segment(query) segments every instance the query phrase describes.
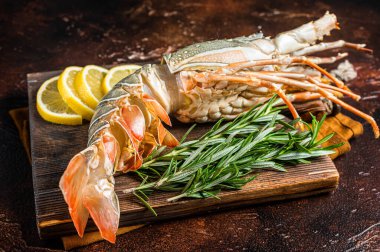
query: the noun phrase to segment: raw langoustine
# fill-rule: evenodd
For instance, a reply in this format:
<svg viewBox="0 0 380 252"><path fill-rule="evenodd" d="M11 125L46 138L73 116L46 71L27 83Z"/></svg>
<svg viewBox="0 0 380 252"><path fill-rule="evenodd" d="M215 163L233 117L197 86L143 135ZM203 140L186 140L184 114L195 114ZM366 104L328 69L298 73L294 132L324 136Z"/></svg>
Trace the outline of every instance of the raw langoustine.
<svg viewBox="0 0 380 252"><path fill-rule="evenodd" d="M171 54L164 55L165 64L159 65L145 64L141 69L118 83L100 102L89 126L88 147L72 158L60 181L60 188L69 207L70 214L79 235L82 237L90 214L103 238L114 243L120 215L118 198L114 190L114 173L118 171L126 172L138 169L146 157L159 145L174 146L178 145L178 141L162 124L171 125L169 115L175 116L181 122L206 122L215 121L221 118L231 119L259 103L265 102L275 92L288 107L293 117L299 117L293 102L325 98L335 103L368 121L374 129L375 138L379 137L379 129L374 119L339 99L344 94L358 101L361 97L353 93L342 82L317 65L332 63L348 55L346 54L326 58L307 56L314 53L336 48L347 47L368 52L364 44L353 44L342 40L326 43L317 43L334 28L338 28L336 16L327 12L324 16L314 22L307 23L295 29L281 33L273 38L264 37L262 33L231 39L210 41L191 45Z"/></svg>

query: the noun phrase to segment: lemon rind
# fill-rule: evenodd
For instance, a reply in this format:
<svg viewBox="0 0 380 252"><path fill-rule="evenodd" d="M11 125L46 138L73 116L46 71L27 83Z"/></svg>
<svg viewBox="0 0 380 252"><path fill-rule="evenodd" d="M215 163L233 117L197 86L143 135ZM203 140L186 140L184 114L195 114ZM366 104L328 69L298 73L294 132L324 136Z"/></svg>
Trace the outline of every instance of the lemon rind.
<svg viewBox="0 0 380 252"><path fill-rule="evenodd" d="M54 81L57 81L59 77L57 76L49 79L44 82L39 89L37 93L37 99L36 103L38 112L43 119L49 122L57 124L74 125L81 125L82 123L82 116L77 114L60 113L56 113L48 109L42 101L42 94L44 90L45 90L47 85Z"/></svg>
<svg viewBox="0 0 380 252"><path fill-rule="evenodd" d="M67 75L66 72L71 71L80 71L83 69L80 67L72 66L66 68L59 77L57 86L60 93L63 99L73 111L80 115L85 119L90 121L94 113L94 110L86 104L70 90L70 88L65 85L65 79Z"/></svg>
<svg viewBox="0 0 380 252"><path fill-rule="evenodd" d="M94 96L89 85L86 84L86 76L91 69L96 69L96 70L107 74L108 70L99 66L93 65L86 65L77 75L74 84L79 96L90 108L95 109L96 107L100 101L98 98ZM103 89L101 88L102 93ZM101 86L101 82L100 85Z"/></svg>
<svg viewBox="0 0 380 252"><path fill-rule="evenodd" d="M104 79L103 79L101 87L104 94L106 94L113 88L108 85L110 79L115 71L123 70L134 71L129 74L131 74L135 72L135 71L141 68L141 66L140 65L128 64L129 65L124 65L116 66L110 69Z"/></svg>

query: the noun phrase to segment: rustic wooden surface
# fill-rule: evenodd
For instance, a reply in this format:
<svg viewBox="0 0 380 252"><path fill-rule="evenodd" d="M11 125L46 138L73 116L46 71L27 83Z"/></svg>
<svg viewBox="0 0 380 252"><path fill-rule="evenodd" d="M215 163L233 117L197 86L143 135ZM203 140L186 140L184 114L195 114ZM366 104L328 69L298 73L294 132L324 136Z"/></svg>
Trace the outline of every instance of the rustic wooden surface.
<svg viewBox="0 0 380 252"><path fill-rule="evenodd" d="M105 65L144 60L157 60L162 53L197 41L245 35L258 31L260 25L264 33L272 35L318 17L328 10L337 13L342 30L333 32L329 40L342 38L356 42L363 42L376 51L371 57L350 50L350 60L360 75L348 85L366 99L358 103L345 99L351 104L372 114L379 124L380 110L380 61L380 10L378 1L339 0L333 1L276 1L250 0L223 2L214 0L198 1L92 1L90 5L83 1L2 0L0 4L0 88L0 251L49 251L63 248L59 240L39 240L36 225L31 169L15 128L8 115L8 109L27 105L26 73L62 69L67 66L92 64ZM188 218L178 219L150 225L119 237L116 245L101 242L82 248L77 251L105 251L114 250L147 251L151 250L172 251L192 251L196 250L221 251L345 251L372 251L380 247L380 190L379 186L380 166L380 141L374 139L369 125L365 123L365 134L352 142L352 151L334 161L340 173L340 183L338 189L332 194L249 207Z"/></svg>
<svg viewBox="0 0 380 252"><path fill-rule="evenodd" d="M217 196L221 199L186 199L171 203L165 200L177 194L163 192L154 194L150 198L149 202L157 213L157 217L139 203L132 194L126 195L123 190L139 185L138 181L130 175L117 176L115 187L120 203L121 214L120 219L120 226L143 224L207 212L218 211L222 209L272 201L290 199L318 194L334 190L338 186L339 175L331 159L326 156L315 160L310 164L303 164L288 167L288 172L284 173L272 171L263 171L258 174L258 178L244 186L242 190L222 192ZM47 72L28 74L29 110L29 120L31 136L32 173L33 179L37 220L37 224L41 238L58 237L76 233L74 226L70 220L68 210L58 186L59 180L63 173L69 160L77 153L86 147L88 123L78 126L71 127L53 124L45 121L40 117L35 106L37 91L44 81L60 73L56 72ZM173 127L170 131L179 139L183 136L191 125L174 122ZM188 140L197 139L209 130L210 125L199 124L188 136ZM89 222L86 231L97 230L93 222Z"/></svg>

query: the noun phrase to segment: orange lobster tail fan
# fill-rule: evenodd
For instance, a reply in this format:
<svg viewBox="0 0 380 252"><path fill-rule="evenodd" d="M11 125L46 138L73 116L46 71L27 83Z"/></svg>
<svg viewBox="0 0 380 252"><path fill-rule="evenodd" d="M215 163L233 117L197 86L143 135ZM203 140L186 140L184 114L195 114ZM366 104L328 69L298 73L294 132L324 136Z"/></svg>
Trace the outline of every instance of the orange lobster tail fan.
<svg viewBox="0 0 380 252"><path fill-rule="evenodd" d="M84 206L88 209L92 218L94 221L100 232L102 237L112 243L115 243L116 237L116 233L118 228L119 222L119 210L118 208L119 204L116 197L104 197L104 193L106 193L108 189L106 187L104 191L99 191L99 186L93 185L87 187L84 193L83 202Z"/></svg>
<svg viewBox="0 0 380 252"><path fill-rule="evenodd" d="M120 213L118 200L114 190L112 175L114 163L116 159L119 147L115 138L111 135L104 135L100 142L87 148L87 149L73 157L69 164L60 181L60 187L63 193L65 200L68 204L70 213L75 227L80 237L83 236L89 214L99 229L103 238L113 243L115 242Z"/></svg>
<svg viewBox="0 0 380 252"><path fill-rule="evenodd" d="M88 211L83 204L83 200L82 196L83 189L87 184L89 178L87 171L87 161L86 157L82 152L72 158L68 166L60 180L59 186L69 207L69 212L79 236L83 237L84 232L88 219L89 215ZM94 155L93 148L89 147L83 152L92 155Z"/></svg>

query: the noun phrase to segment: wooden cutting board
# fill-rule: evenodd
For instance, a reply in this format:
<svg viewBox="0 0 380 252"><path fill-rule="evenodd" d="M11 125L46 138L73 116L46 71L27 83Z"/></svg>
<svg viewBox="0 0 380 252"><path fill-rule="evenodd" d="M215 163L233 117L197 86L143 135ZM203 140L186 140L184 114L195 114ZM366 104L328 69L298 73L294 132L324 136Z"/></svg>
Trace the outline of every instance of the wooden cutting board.
<svg viewBox="0 0 380 252"><path fill-rule="evenodd" d="M219 194L220 199L192 199L169 203L165 200L174 195L170 193L157 193L152 196L149 202L155 209L158 215L156 218L151 212L145 208L131 195L122 194L122 190L138 185L137 181L129 175L116 176L116 192L119 198L121 211L120 226L132 225L212 211L216 211L220 209L307 196L332 191L338 186L339 175L331 159L326 156L317 159L310 164L287 167L289 172L262 171L257 178L238 191L226 191ZM41 238L55 237L77 233L71 221L68 210L58 186L59 180L69 161L74 155L86 147L88 122L81 126L68 126L51 124L43 120L39 115L36 109L36 94L41 84L49 78L58 75L59 71L28 74L28 84L32 163L37 225ZM181 137L191 125L182 124L174 121L171 131L177 138ZM209 129L210 125L198 125L188 138L190 139L197 138ZM91 219L87 226L87 231L97 230Z"/></svg>

